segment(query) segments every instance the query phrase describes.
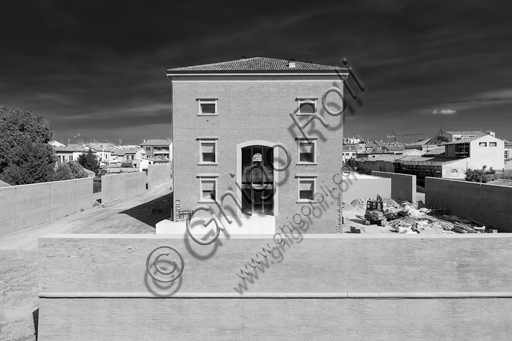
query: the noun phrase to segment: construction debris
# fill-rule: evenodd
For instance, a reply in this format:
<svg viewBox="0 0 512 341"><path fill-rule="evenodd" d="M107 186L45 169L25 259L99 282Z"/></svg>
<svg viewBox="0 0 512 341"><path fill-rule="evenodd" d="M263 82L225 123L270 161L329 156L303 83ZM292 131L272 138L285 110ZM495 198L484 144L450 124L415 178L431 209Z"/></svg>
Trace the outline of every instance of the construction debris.
<svg viewBox="0 0 512 341"><path fill-rule="evenodd" d="M405 202L398 203L394 200L377 198L382 200L382 211L384 215L384 219L371 219L381 221L383 226L387 226L397 233L404 234L418 234L433 229L438 230L438 233L459 233L463 234L472 233L497 233L497 231L492 229L487 225L480 221L470 218L463 218L453 215L446 215L446 208L425 207L419 208L417 203ZM360 210L368 208L375 208L367 206L368 201L373 202L377 200L362 198L353 200L350 204L343 203L343 208ZM368 221L369 216L367 211L364 218ZM351 233L358 233L355 230Z"/></svg>

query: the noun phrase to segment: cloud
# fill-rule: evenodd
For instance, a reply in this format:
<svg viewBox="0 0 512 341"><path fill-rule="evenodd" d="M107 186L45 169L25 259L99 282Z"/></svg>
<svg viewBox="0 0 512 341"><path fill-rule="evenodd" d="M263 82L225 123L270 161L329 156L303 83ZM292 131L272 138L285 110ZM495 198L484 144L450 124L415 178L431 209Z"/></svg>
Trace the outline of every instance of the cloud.
<svg viewBox="0 0 512 341"><path fill-rule="evenodd" d="M457 113L457 111L456 110L448 109L437 109L433 111L432 114L437 115L451 115Z"/></svg>

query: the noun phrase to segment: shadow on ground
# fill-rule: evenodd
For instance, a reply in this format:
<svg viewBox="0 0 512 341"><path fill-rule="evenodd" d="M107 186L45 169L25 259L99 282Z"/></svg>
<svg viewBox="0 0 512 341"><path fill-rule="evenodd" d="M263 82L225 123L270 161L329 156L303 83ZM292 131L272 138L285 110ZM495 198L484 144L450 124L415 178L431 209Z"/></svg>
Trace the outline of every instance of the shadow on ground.
<svg viewBox="0 0 512 341"><path fill-rule="evenodd" d="M151 201L145 203L120 212L128 215L154 228L158 222L167 218L171 217L172 211L173 193L169 193L169 194L162 196Z"/></svg>

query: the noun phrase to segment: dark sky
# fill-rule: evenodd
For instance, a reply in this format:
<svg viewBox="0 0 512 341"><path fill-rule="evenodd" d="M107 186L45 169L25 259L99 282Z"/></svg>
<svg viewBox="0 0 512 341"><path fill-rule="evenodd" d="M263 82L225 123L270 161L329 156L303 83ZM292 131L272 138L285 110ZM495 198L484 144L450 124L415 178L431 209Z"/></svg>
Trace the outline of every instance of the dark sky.
<svg viewBox="0 0 512 341"><path fill-rule="evenodd" d="M367 88L362 97L362 106L354 103L354 113L346 113L345 135L360 135L366 138L386 140L386 135L419 133L430 138L441 128L448 130L494 130L499 137L512 139L512 1L365 1L299 2L187 1L136 2L94 1L42 1L5 1L0 3L0 104L33 111L45 117L53 128L57 140L64 143L78 135L85 140L104 140L138 144L143 138L170 138L170 84L163 71L168 68L224 61L256 56L289 59L342 66L341 60L346 57ZM401 138L408 142L420 136Z"/></svg>

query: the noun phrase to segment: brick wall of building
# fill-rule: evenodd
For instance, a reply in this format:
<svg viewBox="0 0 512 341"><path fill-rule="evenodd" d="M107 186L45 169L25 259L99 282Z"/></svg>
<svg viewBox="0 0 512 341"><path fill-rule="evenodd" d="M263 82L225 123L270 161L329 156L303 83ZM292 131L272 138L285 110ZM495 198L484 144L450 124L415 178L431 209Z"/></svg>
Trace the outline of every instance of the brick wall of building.
<svg viewBox="0 0 512 341"><path fill-rule="evenodd" d="M40 340L89 339L165 339L171 336L177 339L239 339L240 335L274 339L330 339L342 337L349 339L461 339L480 339L505 340L512 327L510 323L511 303L512 264L508 261L512 251L512 237L507 235L435 236L383 236L301 235L296 232L284 249L274 250L264 258L260 256L260 270L245 270L257 273L258 277L245 280L247 289L242 296L237 290L243 282L236 274L268 242L270 247L276 246L271 236L233 236L219 239L219 244L205 247L178 236L147 235L99 236L85 235L49 236L39 239L40 296ZM185 263L184 271L179 279L169 285L154 281L146 271L147 256L155 247L170 244L181 253Z"/></svg>
<svg viewBox="0 0 512 341"><path fill-rule="evenodd" d="M250 141L261 140L271 143L282 142L290 152L291 164L287 170L276 174L278 209L276 223L282 225L292 216L301 210L302 205L297 203L298 183L296 176L300 174L317 174L317 192L323 193L321 186L335 187L331 177L338 172L341 166L342 126L340 117L329 116L322 108L322 94L332 86L343 88L338 76L334 73L321 79L295 78L284 79L270 76L258 79L240 79L184 82L173 80L173 129L174 151L174 199L180 200L181 208L192 209L198 205L199 191L199 174L218 174L218 196L228 190L237 191L235 181L241 177L241 167L237 166L237 145ZM317 165L297 165L297 138L303 136L289 115L297 109L297 97L311 97L318 98L317 105L320 115L331 125L326 129L317 119L305 129L311 137L317 137ZM218 166L199 166L199 146L198 137L213 137L217 137ZM336 201L329 198L325 202L319 222L311 233L334 233L336 221ZM198 116L198 98L218 98L218 116ZM225 201L226 211L236 212L237 208L230 198ZM331 93L327 99L328 103L341 103L339 97ZM286 161L285 153L279 148L275 148L279 153L279 158Z"/></svg>

